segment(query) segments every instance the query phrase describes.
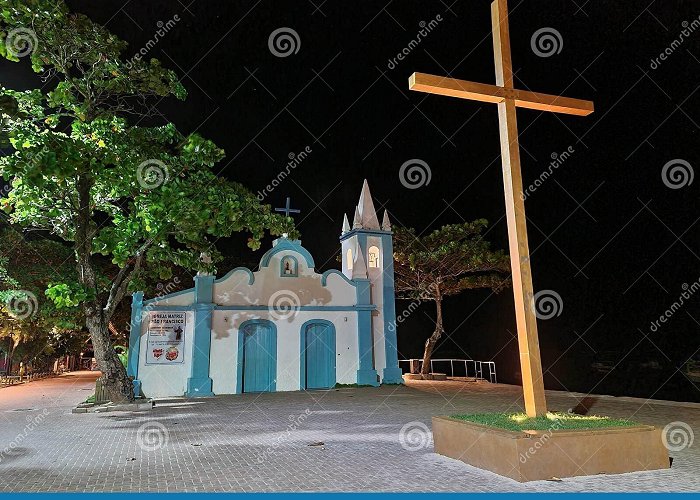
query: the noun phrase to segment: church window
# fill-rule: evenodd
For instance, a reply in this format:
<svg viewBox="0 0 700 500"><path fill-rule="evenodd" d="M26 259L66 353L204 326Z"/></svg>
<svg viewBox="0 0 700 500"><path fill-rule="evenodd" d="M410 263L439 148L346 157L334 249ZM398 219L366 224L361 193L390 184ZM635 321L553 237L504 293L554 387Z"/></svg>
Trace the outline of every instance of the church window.
<svg viewBox="0 0 700 500"><path fill-rule="evenodd" d="M280 273L282 277L294 277L298 276L298 270L297 268L298 264L296 258L288 255L282 258L280 262Z"/></svg>
<svg viewBox="0 0 700 500"><path fill-rule="evenodd" d="M348 249L346 255L347 266L348 270L352 270L353 268L353 260L352 249Z"/></svg>
<svg viewBox="0 0 700 500"><path fill-rule="evenodd" d="M368 255L368 259L369 267L372 268L378 268L379 266L379 258L380 260L379 252L379 248L375 246L371 246L369 249Z"/></svg>

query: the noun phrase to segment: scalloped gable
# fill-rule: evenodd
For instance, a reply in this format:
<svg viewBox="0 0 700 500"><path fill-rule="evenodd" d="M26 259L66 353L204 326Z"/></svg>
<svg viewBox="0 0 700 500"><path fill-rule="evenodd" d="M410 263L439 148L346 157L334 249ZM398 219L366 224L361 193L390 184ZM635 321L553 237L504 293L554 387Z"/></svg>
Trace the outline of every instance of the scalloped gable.
<svg viewBox="0 0 700 500"><path fill-rule="evenodd" d="M225 276L215 281L213 287L213 299L218 306L268 306L283 298L298 306L355 306L357 302L357 293L356 284L343 277L339 279L332 271L321 274L315 272L313 256L301 246L300 241L281 238L274 242L274 246L263 255L258 271L252 272L246 268L236 268ZM298 267L294 275L282 275L281 271L283 259L288 256L292 256ZM338 270L336 274L343 275Z"/></svg>
<svg viewBox="0 0 700 500"><path fill-rule="evenodd" d="M314 269L315 265L312 255L302 246L300 240L290 240L286 238L280 238L273 241L273 247L264 254L260 262L260 268L268 267L271 260L274 255L285 250L294 252L300 255L306 262L309 269Z"/></svg>

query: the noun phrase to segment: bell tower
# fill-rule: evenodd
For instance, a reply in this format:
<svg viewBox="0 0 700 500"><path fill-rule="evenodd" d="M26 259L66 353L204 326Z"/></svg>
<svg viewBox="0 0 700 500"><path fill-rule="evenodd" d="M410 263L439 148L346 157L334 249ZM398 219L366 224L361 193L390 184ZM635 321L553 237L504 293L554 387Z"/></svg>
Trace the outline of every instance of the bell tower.
<svg viewBox="0 0 700 500"><path fill-rule="evenodd" d="M398 365L398 356L397 347L392 232L388 214L385 210L381 224L377 216L367 181L365 179L358 203L355 209L351 226L347 215L345 215L340 239L341 247L342 273L358 285L358 306L364 294L367 303L376 307L373 311L366 311L372 320L359 323L360 367L357 384L368 384L372 378L376 378L372 386L378 381L387 384L402 384L402 373ZM367 372L369 363L371 358L371 370Z"/></svg>

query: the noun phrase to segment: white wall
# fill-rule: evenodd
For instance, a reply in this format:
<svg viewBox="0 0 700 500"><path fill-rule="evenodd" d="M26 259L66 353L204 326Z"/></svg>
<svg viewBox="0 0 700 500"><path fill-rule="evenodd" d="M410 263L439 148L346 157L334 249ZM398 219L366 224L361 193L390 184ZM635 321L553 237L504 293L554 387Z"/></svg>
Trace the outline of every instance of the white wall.
<svg viewBox="0 0 700 500"><path fill-rule="evenodd" d="M146 365L148 315L144 313L141 330L138 374L137 378L141 381L143 393L148 397L158 397L181 396L185 393L189 376L191 372L194 320L194 315L193 311L187 311L184 340L184 362L180 364L166 365Z"/></svg>
<svg viewBox="0 0 700 500"><path fill-rule="evenodd" d="M308 267L302 255L290 250L283 250L273 255L268 266L254 273L254 284L248 285L250 276L245 270L238 270L223 280L214 284L214 302L220 305L250 305L267 306L274 302L279 301L282 292L292 292L284 296L290 297L299 305L312 305L321 306L334 305L351 306L356 304L356 288L337 274L329 276L326 288L321 283L321 274L315 273L313 269ZM287 255L293 255L298 261L298 277L292 277L280 276L280 260Z"/></svg>
<svg viewBox="0 0 700 500"><path fill-rule="evenodd" d="M153 303L144 305L144 311L148 310L150 306L160 305L187 306L191 305L194 301L194 291L190 291L178 294L170 297L164 296L162 298L156 297Z"/></svg>
<svg viewBox="0 0 700 500"><path fill-rule="evenodd" d="M378 268L374 268L368 267L368 273L371 284L371 302L377 306L377 310L372 312L373 347L374 368L382 379L383 377L383 371L386 365L385 351L384 322L383 306L384 300L383 295L384 265L382 249L382 238L370 235L367 239L367 250L372 246L377 246L380 250L380 262Z"/></svg>
<svg viewBox="0 0 700 500"><path fill-rule="evenodd" d="M322 312L316 311L298 311L294 317L286 320L274 321L268 311L244 311L214 310L211 342L210 375L213 380L213 393L218 394L230 394L236 392L237 378L238 332L242 322L252 319L269 319L277 324L277 370L276 391L292 391L300 389L300 378L301 326L307 321L314 319L324 319L334 323L336 331L336 382L346 384L356 383L356 372L358 368L357 325L357 311L347 311Z"/></svg>
<svg viewBox="0 0 700 500"><path fill-rule="evenodd" d="M277 370L276 391L300 390L300 341L302 324L313 319L323 319L334 323L336 334L336 382L346 384L356 383L358 364L358 332L357 311L313 311L299 310L290 318L279 319L268 309L254 310L214 310L212 316L210 371L214 394L235 394L237 381L238 331L244 321L252 319L268 319L277 325ZM321 283L322 276L309 268L303 256L291 250L282 250L272 256L268 266L254 273L254 282L249 286L250 274L240 269L213 285L213 301L220 306L267 306L279 304L284 296L283 305L304 306L355 306L357 302L356 287L339 274L331 272L324 287ZM145 313L142 325L138 378L142 383L143 393L150 397L180 396L184 394L191 369L194 313L188 311L185 333L185 362L180 365L145 365L148 319ZM292 255L298 260L298 277L280 277L280 260L287 255ZM188 292L157 300L158 305L191 305L194 300L194 292ZM143 309L148 312L148 305Z"/></svg>

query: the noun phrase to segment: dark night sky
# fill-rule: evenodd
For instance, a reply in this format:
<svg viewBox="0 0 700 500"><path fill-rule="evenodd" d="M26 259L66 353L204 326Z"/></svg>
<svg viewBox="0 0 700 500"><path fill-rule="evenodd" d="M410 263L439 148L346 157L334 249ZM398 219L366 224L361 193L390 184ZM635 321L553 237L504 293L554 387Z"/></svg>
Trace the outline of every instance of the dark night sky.
<svg viewBox="0 0 700 500"><path fill-rule="evenodd" d="M313 153L265 201L279 207L287 195L302 212L297 224L321 271L334 267L343 212L352 213L364 178L368 179L377 204L388 208L393 222L426 231L444 224L484 217L492 222L488 236L497 248L507 248L496 106L407 91L407 78L414 70L494 84L489 1L382 1L342 2L325 0L208 2L183 0L138 2L70 1L71 7L90 16L130 42L129 56L153 38L158 23L179 16L180 20L148 53L179 73L190 94L188 101L163 100L158 109L183 132L198 131L227 150L221 173L258 192L284 167L288 154L310 147ZM595 101L596 112L585 118L522 110L518 112L525 187L531 184L549 164L553 152L575 151L526 201L535 290L553 290L563 298L561 315L538 323L547 388L700 401L700 390L679 371L690 357L700 358L700 290L654 332L650 325L679 299L684 287L700 280L699 180L674 190L664 185L661 169L671 160L688 161L693 175L700 166L698 148L700 113L700 25L652 70L650 62L681 36L682 23L700 19L699 2L673 1L510 0L510 23L517 87ZM519 382L512 295L475 291L446 301L446 338L437 355L496 360L501 382ZM412 314L398 332L401 357L419 357L423 340L433 328L430 303ZM406 189L399 180L399 168L408 159L421 159L430 166L432 182L417 189ZM281 26L295 29L301 42L297 54L276 58L268 48L268 36ZM556 28L563 42L560 53L540 58L531 48L531 36L541 28ZM24 64L0 63L4 86L25 88L35 78ZM392 70L387 63L418 34L419 23L439 16L444 19ZM222 250L248 260L242 246L230 241ZM608 374L591 368L597 360L617 366Z"/></svg>

